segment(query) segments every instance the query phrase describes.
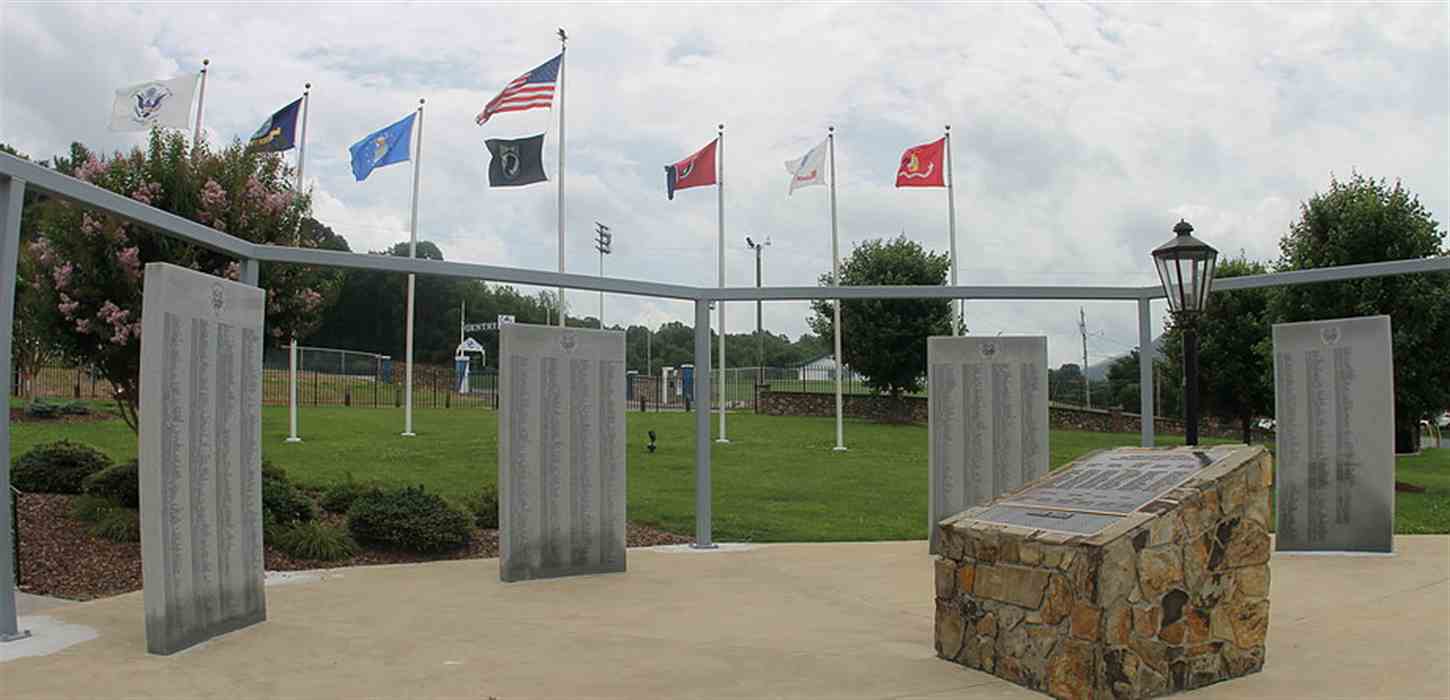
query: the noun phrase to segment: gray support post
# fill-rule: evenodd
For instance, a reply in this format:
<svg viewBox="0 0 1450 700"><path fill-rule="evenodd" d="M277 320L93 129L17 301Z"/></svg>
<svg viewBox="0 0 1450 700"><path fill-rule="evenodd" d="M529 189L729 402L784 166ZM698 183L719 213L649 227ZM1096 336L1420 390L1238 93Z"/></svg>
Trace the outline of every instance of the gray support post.
<svg viewBox="0 0 1450 700"><path fill-rule="evenodd" d="M240 282L252 286L258 286L259 282L259 260L252 258L243 258L240 262Z"/></svg>
<svg viewBox="0 0 1450 700"><path fill-rule="evenodd" d="M0 374L0 394L9 400L12 376L11 355L20 227L25 181L0 176L0 353L3 357L3 370ZM18 629L14 551L18 533L12 530L10 471L10 424L8 410L0 434L0 502L0 526L7 534L0 546L0 643L30 637L30 632Z"/></svg>
<svg viewBox="0 0 1450 700"><path fill-rule="evenodd" d="M696 433L695 439L696 453L696 505L695 509L696 523L695 543L691 547L699 549L712 549L717 547L712 540L711 444L710 411L711 390L710 379L711 375L710 358L711 344L709 310L709 300L698 298L695 302L695 341L693 385Z"/></svg>
<svg viewBox="0 0 1450 700"><path fill-rule="evenodd" d="M1154 409L1154 375L1155 349L1153 345L1151 321L1151 300L1146 297L1138 299L1139 333L1141 443L1141 447L1153 447L1155 442Z"/></svg>

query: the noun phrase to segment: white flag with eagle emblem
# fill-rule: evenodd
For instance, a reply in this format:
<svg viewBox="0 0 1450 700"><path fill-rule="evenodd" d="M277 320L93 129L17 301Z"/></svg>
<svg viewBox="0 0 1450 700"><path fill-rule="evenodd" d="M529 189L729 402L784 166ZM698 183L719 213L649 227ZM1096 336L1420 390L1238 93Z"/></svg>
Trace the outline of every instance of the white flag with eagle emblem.
<svg viewBox="0 0 1450 700"><path fill-rule="evenodd" d="M166 80L152 80L122 88L117 90L109 127L113 131L131 131L148 130L154 126L184 129L192 128L191 115L194 98L200 75L186 75Z"/></svg>
<svg viewBox="0 0 1450 700"><path fill-rule="evenodd" d="M785 167L790 172L792 177L788 192L788 195L800 187L825 184L825 177L824 166L827 153L827 142L823 141L799 159L786 162Z"/></svg>

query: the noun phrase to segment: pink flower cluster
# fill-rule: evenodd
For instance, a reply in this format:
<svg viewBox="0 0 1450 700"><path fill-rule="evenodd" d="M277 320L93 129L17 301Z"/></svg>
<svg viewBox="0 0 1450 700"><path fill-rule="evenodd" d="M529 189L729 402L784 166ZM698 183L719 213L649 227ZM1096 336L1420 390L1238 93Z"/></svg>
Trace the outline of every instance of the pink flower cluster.
<svg viewBox="0 0 1450 700"><path fill-rule="evenodd" d="M227 192L213 179L208 179L201 193L202 206L208 209L215 209L221 207L226 204L226 200Z"/></svg>
<svg viewBox="0 0 1450 700"><path fill-rule="evenodd" d="M152 205L161 192L161 187L160 183L154 182L140 185L130 196L146 205Z"/></svg>
<svg viewBox="0 0 1450 700"><path fill-rule="evenodd" d="M92 156L76 170L76 177L84 181L94 183L97 178L107 170L108 165Z"/></svg>
<svg viewBox="0 0 1450 700"><path fill-rule="evenodd" d="M120 266L125 273L128 279L132 281L139 281L142 275L142 267L139 258L139 247L133 246L121 250L117 255L117 259Z"/></svg>
<svg viewBox="0 0 1450 700"><path fill-rule="evenodd" d="M79 306L79 302L72 299L62 292L59 296L61 301L57 308L68 320L72 319L76 310Z"/></svg>
<svg viewBox="0 0 1450 700"><path fill-rule="evenodd" d="M228 263L222 275L226 278L235 281L240 280L240 264L235 261Z"/></svg>
<svg viewBox="0 0 1450 700"><path fill-rule="evenodd" d="M100 320L110 325L112 330L111 343L118 345L124 345L129 337L139 338L141 331L141 325L139 321L134 323L127 323L130 311L120 308L110 301L106 301L102 306L98 315Z"/></svg>
<svg viewBox="0 0 1450 700"><path fill-rule="evenodd" d="M68 288L70 284L72 275L74 271L73 263L67 262L62 265L56 267L52 269L52 276L55 286L59 290L63 290Z"/></svg>
<svg viewBox="0 0 1450 700"><path fill-rule="evenodd" d="M89 236L93 236L103 231L102 223L94 219L87 213L82 213L81 232Z"/></svg>
<svg viewBox="0 0 1450 700"><path fill-rule="evenodd" d="M37 238L30 243L30 250L38 262L44 265L49 265L53 258L54 252L49 243L45 238Z"/></svg>

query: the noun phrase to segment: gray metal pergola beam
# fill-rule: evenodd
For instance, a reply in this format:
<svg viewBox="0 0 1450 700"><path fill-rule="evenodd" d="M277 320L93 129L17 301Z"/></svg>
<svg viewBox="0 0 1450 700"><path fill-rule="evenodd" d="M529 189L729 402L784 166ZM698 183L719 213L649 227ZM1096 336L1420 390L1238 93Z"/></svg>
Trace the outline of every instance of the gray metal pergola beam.
<svg viewBox="0 0 1450 700"><path fill-rule="evenodd" d="M1135 301L1139 312L1141 441L1145 447L1154 444L1151 301L1165 296L1160 286L1127 287L1117 286L911 286L732 288L701 287L472 264L255 244L17 158L0 153L0 349L5 367L0 385L8 399L10 388L14 293L23 196L27 187L84 205L102 209L131 222L239 258L242 282L256 286L261 262L310 265L447 276L485 281L686 300L695 302L695 405L701 408L696 415L696 543L704 547L712 544L711 442L708 410L711 394L709 304L713 301L796 301L820 299L913 298L1039 301ZM1427 272L1450 272L1450 256L1240 277L1215 281L1214 292ZM0 549L0 641L17 636L13 550L15 533L10 532L9 465L10 430L8 415L0 432L0 455L7 456L0 468L0 521L8 534Z"/></svg>

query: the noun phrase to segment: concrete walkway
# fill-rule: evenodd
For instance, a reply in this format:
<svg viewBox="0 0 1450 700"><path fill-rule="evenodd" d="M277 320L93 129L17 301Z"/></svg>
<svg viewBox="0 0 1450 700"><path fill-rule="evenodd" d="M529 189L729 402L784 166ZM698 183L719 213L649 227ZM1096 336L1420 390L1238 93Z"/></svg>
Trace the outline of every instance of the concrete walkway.
<svg viewBox="0 0 1450 700"><path fill-rule="evenodd" d="M631 549L628 573L501 585L495 559L353 569L298 576L268 588L269 621L167 658L145 654L141 593L50 609L43 614L61 622L93 628L99 636L47 656L21 658L0 665L0 689L13 698L86 697L286 698L290 697L535 698L1040 698L1044 696L933 657L932 566L923 542L773 545L713 553ZM1401 536L1396 557L1276 556L1272 563L1272 615L1265 672L1193 692L1193 698L1283 698L1446 697L1450 690L1450 536Z"/></svg>

